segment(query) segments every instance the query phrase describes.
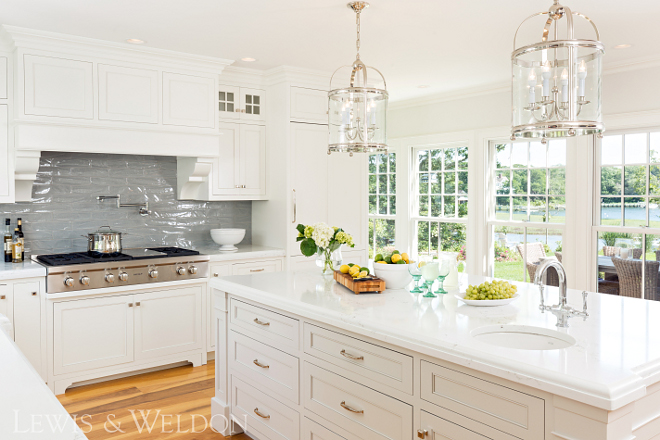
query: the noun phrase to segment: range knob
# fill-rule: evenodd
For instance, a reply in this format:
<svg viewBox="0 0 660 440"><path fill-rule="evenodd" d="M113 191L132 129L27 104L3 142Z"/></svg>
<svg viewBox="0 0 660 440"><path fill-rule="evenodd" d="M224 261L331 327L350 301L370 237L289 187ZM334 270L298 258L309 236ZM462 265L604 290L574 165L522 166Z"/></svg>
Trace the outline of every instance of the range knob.
<svg viewBox="0 0 660 440"><path fill-rule="evenodd" d="M90 281L90 278L87 276L82 276L80 279L80 283L86 286L89 285Z"/></svg>
<svg viewBox="0 0 660 440"><path fill-rule="evenodd" d="M109 283L113 283L115 280L115 275L111 273L109 273L105 275L105 281Z"/></svg>
<svg viewBox="0 0 660 440"><path fill-rule="evenodd" d="M122 273L119 273L119 280L124 282L128 280L128 273L124 272L120 272Z"/></svg>
<svg viewBox="0 0 660 440"><path fill-rule="evenodd" d="M194 274L193 275L197 273L197 267L195 266L190 266L188 270L190 274Z"/></svg>
<svg viewBox="0 0 660 440"><path fill-rule="evenodd" d="M149 277L154 279L158 277L158 271L157 269L153 269L149 271Z"/></svg>
<svg viewBox="0 0 660 440"><path fill-rule="evenodd" d="M65 286L70 287L72 287L74 284L74 279L71 277L66 277L63 282Z"/></svg>
<svg viewBox="0 0 660 440"><path fill-rule="evenodd" d="M186 269L183 267L177 267L176 272L179 275L184 275L186 273Z"/></svg>

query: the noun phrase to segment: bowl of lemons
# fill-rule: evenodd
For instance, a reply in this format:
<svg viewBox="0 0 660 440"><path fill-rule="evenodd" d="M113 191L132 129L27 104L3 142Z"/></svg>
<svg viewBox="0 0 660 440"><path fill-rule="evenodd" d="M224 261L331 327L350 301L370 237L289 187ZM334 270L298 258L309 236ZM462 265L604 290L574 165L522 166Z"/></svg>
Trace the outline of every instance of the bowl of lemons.
<svg viewBox="0 0 660 440"><path fill-rule="evenodd" d="M376 255L374 261L374 269L375 275L385 281L387 289L405 289L412 281L412 277L409 272L408 267L409 264L415 264L410 259L407 253L401 253L395 249L390 255L385 256L381 254Z"/></svg>

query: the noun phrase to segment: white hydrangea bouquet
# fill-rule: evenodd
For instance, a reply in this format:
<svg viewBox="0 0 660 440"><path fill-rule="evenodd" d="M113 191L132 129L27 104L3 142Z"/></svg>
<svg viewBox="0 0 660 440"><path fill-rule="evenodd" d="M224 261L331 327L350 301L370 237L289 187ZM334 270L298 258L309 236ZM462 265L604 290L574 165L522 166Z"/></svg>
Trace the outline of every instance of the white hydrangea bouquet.
<svg viewBox="0 0 660 440"><path fill-rule="evenodd" d="M310 257L317 254L317 264L323 268L323 274L333 273L336 264L341 264L340 246L344 245L354 247L353 237L338 227L330 227L325 223L321 222L309 225L298 224L296 228L299 234L296 241L300 242L300 248L303 255Z"/></svg>

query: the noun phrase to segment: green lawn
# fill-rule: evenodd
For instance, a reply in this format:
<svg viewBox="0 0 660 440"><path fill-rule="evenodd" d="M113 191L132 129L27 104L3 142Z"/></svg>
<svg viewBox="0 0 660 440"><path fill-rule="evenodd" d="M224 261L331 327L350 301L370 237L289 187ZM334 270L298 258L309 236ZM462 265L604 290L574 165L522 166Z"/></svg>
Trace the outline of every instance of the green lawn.
<svg viewBox="0 0 660 440"><path fill-rule="evenodd" d="M522 261L510 261L508 262L495 262L494 267L494 277L501 279L517 281L524 281L524 266Z"/></svg>

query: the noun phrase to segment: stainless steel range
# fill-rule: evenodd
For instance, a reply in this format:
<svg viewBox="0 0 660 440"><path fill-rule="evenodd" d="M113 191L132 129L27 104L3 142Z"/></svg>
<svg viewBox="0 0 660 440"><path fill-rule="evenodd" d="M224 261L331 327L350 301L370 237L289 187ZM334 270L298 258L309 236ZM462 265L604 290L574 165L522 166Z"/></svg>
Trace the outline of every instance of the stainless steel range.
<svg viewBox="0 0 660 440"><path fill-rule="evenodd" d="M209 256L201 255L196 251L174 247L156 247L152 248L124 249L121 253L110 255L98 255L85 252L34 256L33 258L47 268L47 293L59 293L120 286L204 278L208 277L208 266Z"/></svg>

